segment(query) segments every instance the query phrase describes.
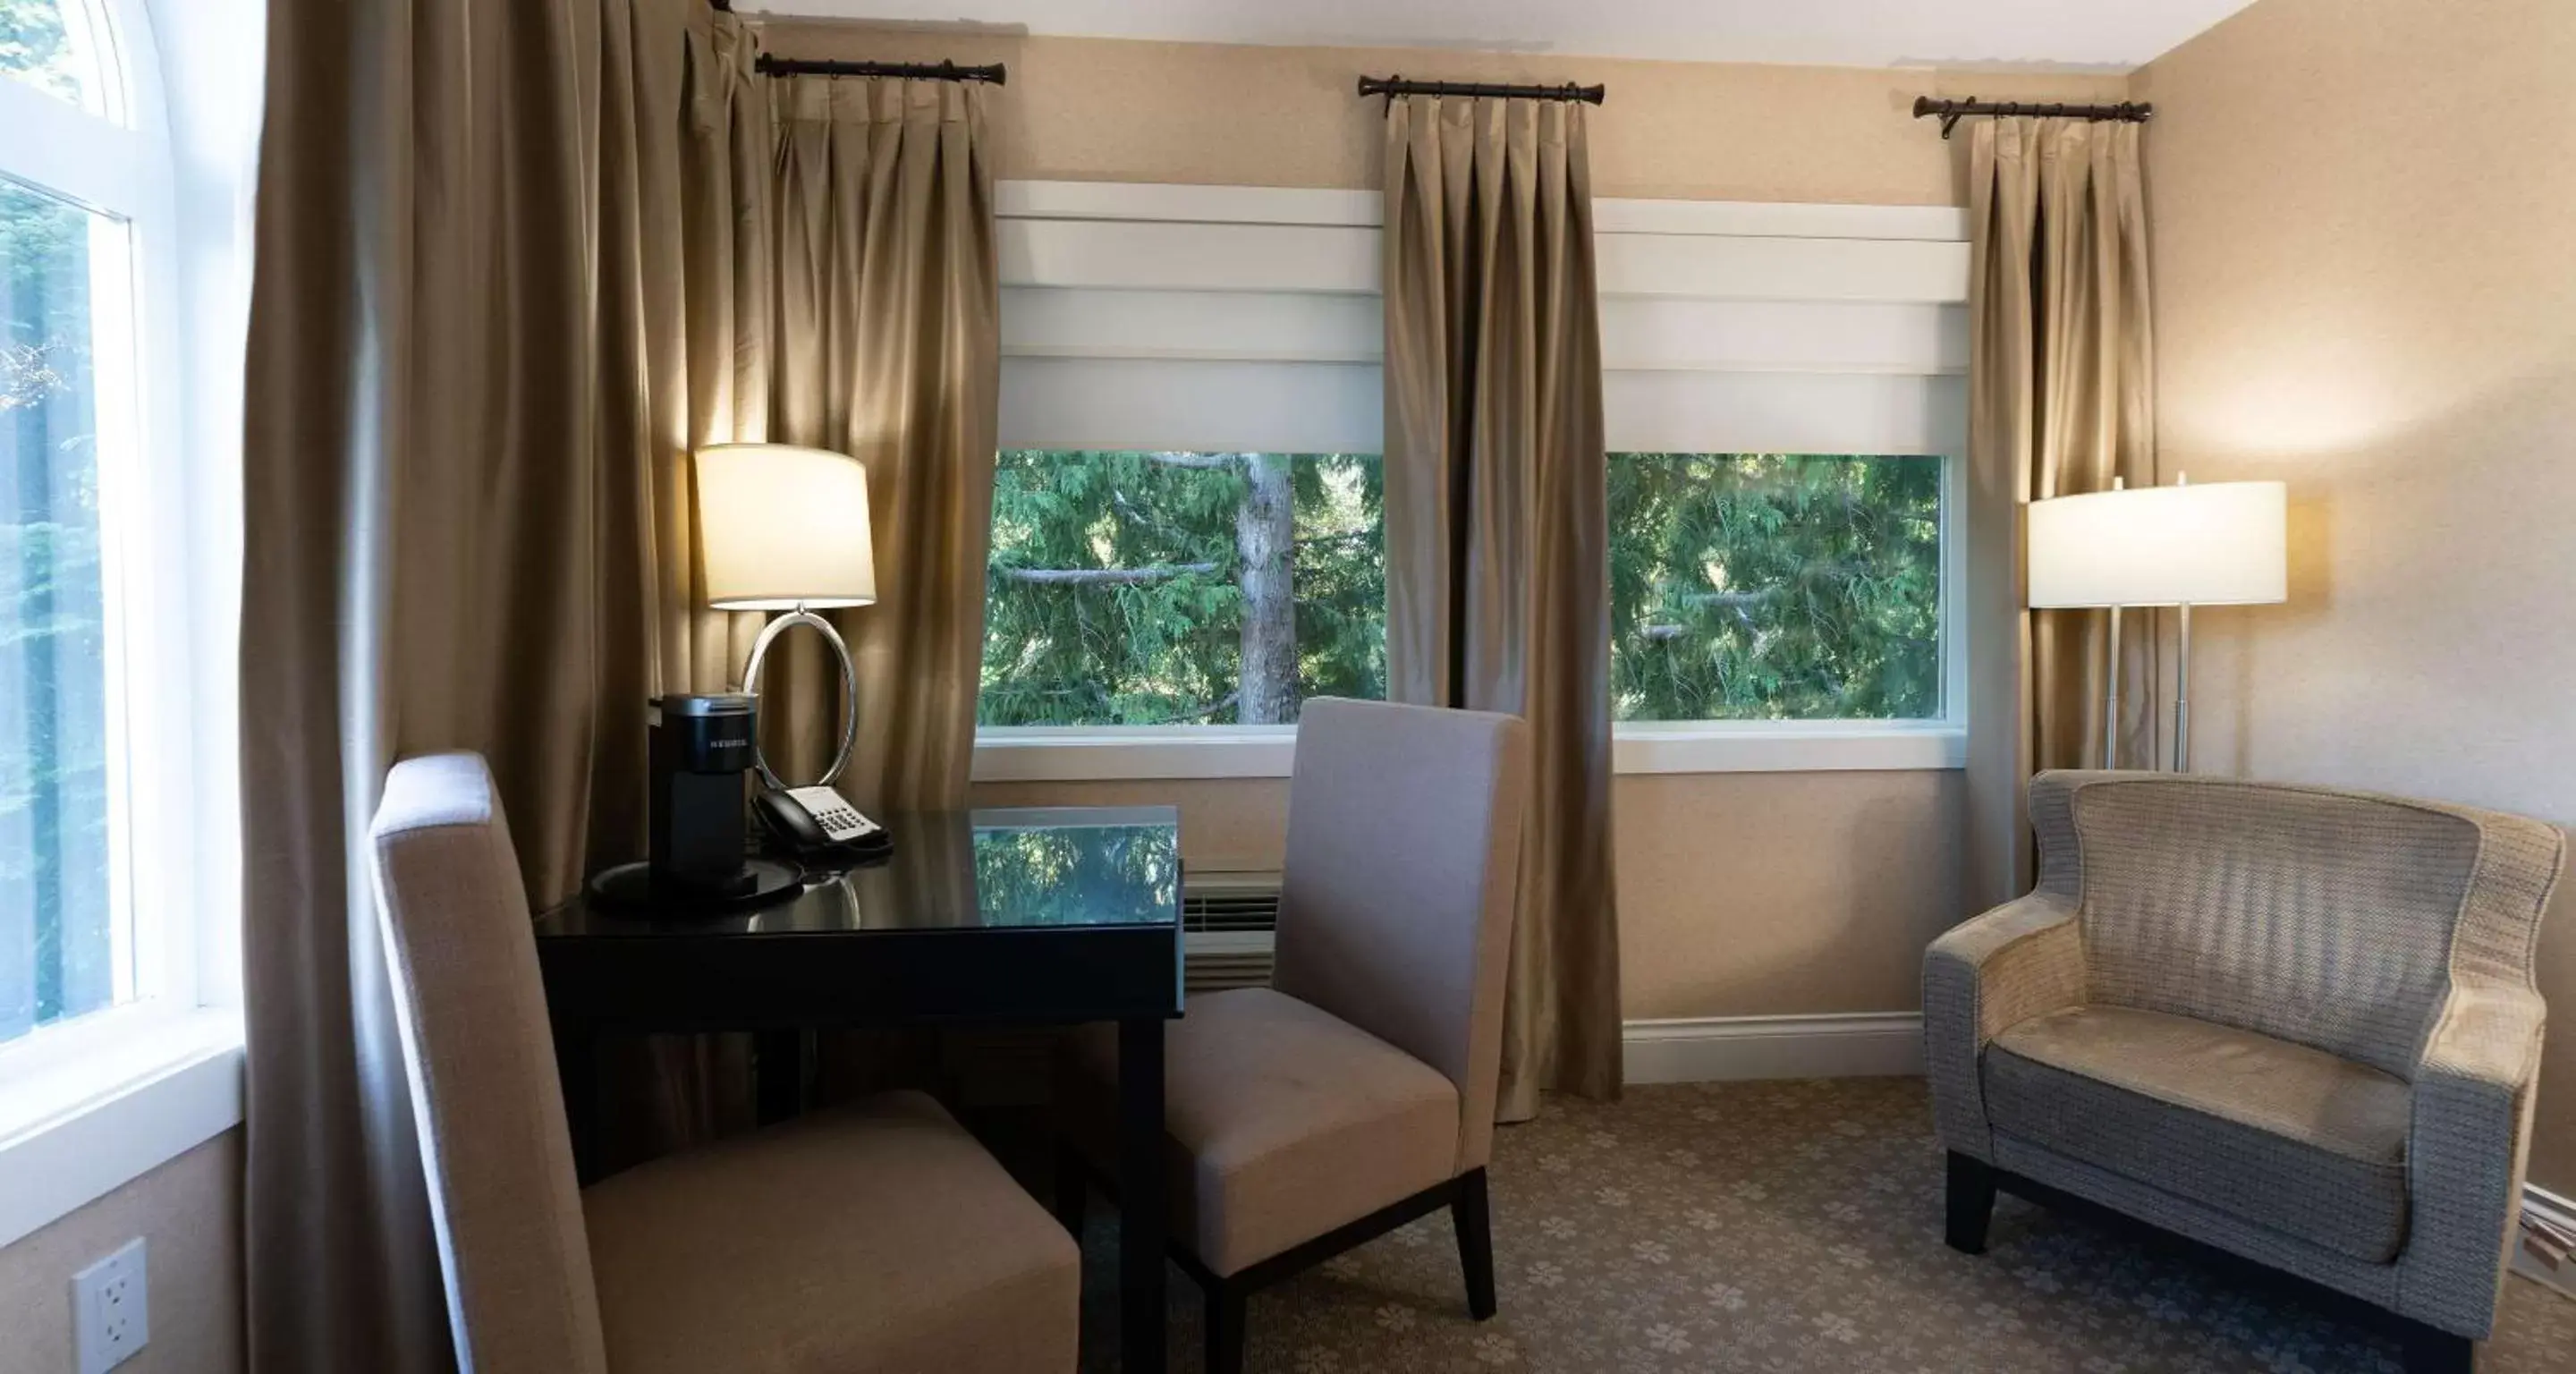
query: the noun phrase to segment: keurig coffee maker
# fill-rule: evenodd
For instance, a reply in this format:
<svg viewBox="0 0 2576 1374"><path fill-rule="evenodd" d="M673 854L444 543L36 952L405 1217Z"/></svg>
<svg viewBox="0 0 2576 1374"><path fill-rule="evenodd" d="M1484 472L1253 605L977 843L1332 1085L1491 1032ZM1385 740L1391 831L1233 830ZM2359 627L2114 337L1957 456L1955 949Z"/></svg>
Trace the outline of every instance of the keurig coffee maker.
<svg viewBox="0 0 2576 1374"><path fill-rule="evenodd" d="M591 881L594 896L617 904L677 908L732 909L762 901L796 886L796 870L748 856L745 786L755 764L756 697L748 694L667 694L648 703L649 860L604 871Z"/></svg>
<svg viewBox="0 0 2576 1374"><path fill-rule="evenodd" d="M655 697L648 707L649 863L655 884L671 892L723 899L741 897L755 885L747 860L746 779L754 763L755 698L745 693Z"/></svg>

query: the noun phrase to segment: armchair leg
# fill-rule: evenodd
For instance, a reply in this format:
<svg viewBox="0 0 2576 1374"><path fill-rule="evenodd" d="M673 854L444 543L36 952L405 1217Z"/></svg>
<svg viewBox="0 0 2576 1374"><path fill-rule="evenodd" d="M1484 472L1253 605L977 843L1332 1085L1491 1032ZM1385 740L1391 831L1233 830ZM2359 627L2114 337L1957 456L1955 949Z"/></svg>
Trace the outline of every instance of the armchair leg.
<svg viewBox="0 0 2576 1374"><path fill-rule="evenodd" d="M1947 1157L1947 1194L1946 1241L1951 1248L1973 1256L1984 1252L1997 1189L1991 1165L1953 1150Z"/></svg>
<svg viewBox="0 0 2576 1374"><path fill-rule="evenodd" d="M1482 1166L1462 1176L1450 1205L1467 1289L1471 1316L1480 1322L1493 1316L1497 1309L1490 1226L1488 1175Z"/></svg>
<svg viewBox="0 0 2576 1374"><path fill-rule="evenodd" d="M2478 1344L2474 1340L2417 1322L2405 1321L2401 1333L2406 1374L2475 1374Z"/></svg>

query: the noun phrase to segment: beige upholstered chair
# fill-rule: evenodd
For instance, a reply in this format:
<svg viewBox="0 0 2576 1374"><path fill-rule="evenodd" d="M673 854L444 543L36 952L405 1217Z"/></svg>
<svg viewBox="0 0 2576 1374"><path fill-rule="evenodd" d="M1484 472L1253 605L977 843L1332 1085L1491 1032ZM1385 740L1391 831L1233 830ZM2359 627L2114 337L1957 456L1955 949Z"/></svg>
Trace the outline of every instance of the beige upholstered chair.
<svg viewBox="0 0 2576 1374"><path fill-rule="evenodd" d="M450 754L406 760L393 770L373 828L379 903L460 1364L480 1374L1030 1373L1073 1370L1077 1358L1078 1252L1049 1216L930 1098L892 1093L577 1187L521 874L487 768L477 755Z"/></svg>
<svg viewBox="0 0 2576 1374"><path fill-rule="evenodd" d="M1515 904L1528 749L1525 724L1515 717L1320 698L1305 704L1298 733L1273 986L1197 997L1168 1034L1166 1084L1174 1250L1207 1296L1207 1370L1227 1374L1240 1368L1249 1293L1444 1205L1452 1209L1474 1317L1494 1312L1486 1181L1499 1068L1503 985ZM1079 1230L1083 1174L1113 1175L1116 1036L1095 1026L1069 1040L1059 1092L1072 1156L1058 1192L1069 1226Z"/></svg>
<svg viewBox="0 0 2576 1374"><path fill-rule="evenodd" d="M2071 1194L2378 1305L2400 1317L2411 1369L2467 1369L2491 1327L2519 1203L2545 1011L2532 979L2537 927L2560 870L2565 840L2554 827L2502 814L2366 794L2178 775L2070 772L2041 775L2030 790L2042 872L2035 892L1950 931L1930 948L1924 980L1927 1048L1938 1130L1950 1154L1949 1243L1971 1253L1982 1250L1994 1189Z"/></svg>

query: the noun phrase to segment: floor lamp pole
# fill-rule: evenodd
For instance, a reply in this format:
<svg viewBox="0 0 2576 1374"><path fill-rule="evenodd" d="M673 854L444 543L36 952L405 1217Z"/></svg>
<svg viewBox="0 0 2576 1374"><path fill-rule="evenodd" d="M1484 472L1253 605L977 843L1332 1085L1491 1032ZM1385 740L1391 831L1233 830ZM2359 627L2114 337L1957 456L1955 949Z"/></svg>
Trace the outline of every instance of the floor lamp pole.
<svg viewBox="0 0 2576 1374"><path fill-rule="evenodd" d="M2118 753L2121 663L2120 652L2122 608L2116 604L2108 608L2107 660L2103 768L2112 769L2118 767Z"/></svg>
<svg viewBox="0 0 2576 1374"><path fill-rule="evenodd" d="M2175 681L2173 771L2183 773L2190 771L2188 681L2190 670L2192 606L2183 602L2179 607L2177 668Z"/></svg>
<svg viewBox="0 0 2576 1374"><path fill-rule="evenodd" d="M2108 770L2118 768L2118 744L2120 728L2120 685L2122 673L2121 644L2122 606L2114 604L2108 608L2107 652L2105 677L2107 686L2105 703L2103 767ZM2115 476L2111 485L2114 491L2125 489L2125 477Z"/></svg>

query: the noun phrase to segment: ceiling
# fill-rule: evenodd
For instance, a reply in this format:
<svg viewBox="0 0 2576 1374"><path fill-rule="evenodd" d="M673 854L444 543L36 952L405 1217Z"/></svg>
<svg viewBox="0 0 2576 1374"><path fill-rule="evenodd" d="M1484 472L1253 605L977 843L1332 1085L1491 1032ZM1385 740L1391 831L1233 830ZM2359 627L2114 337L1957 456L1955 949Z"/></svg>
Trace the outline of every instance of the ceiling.
<svg viewBox="0 0 2576 1374"><path fill-rule="evenodd" d="M990 26L1041 34L1260 44L1409 47L1701 61L2126 71L2142 65L2246 6L2251 0L1060 0L1058 0L739 0L739 8L785 14Z"/></svg>

